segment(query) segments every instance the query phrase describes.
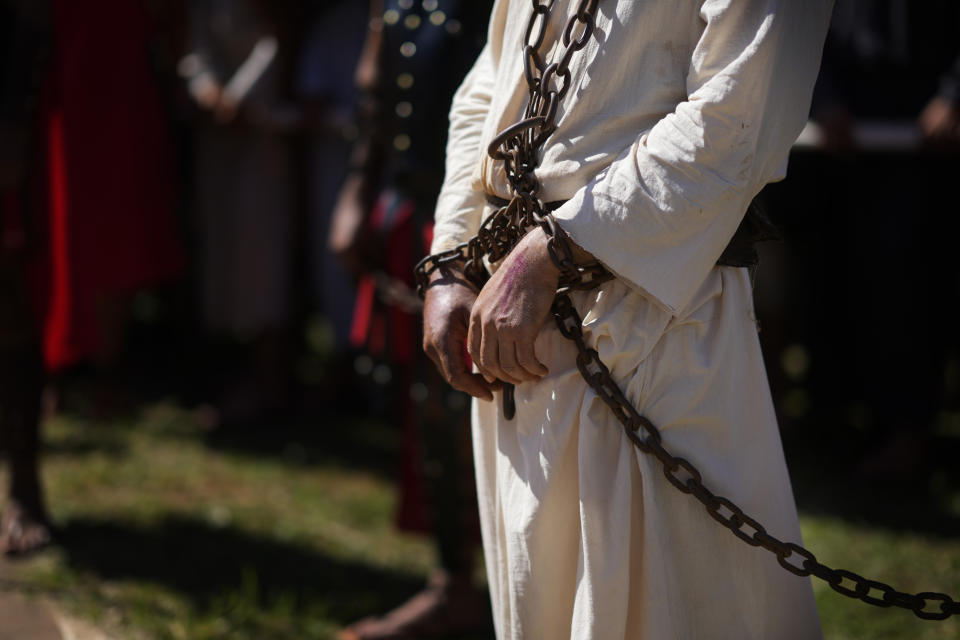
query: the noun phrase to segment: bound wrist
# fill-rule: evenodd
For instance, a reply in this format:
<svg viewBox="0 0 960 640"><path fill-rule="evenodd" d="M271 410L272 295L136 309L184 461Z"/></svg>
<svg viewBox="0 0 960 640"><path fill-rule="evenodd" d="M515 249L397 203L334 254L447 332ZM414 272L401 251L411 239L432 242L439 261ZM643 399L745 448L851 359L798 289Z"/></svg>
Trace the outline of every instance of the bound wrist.
<svg viewBox="0 0 960 640"><path fill-rule="evenodd" d="M429 274L426 285L424 288L424 295L428 295L430 291L439 287L462 287L467 289L475 294L478 290L464 274L462 262L452 262L437 268Z"/></svg>
<svg viewBox="0 0 960 640"><path fill-rule="evenodd" d="M530 231L521 241L524 260L537 273L541 274L542 278L550 281L552 285L559 278L561 271L550 255L549 246L550 238L543 228L538 226Z"/></svg>

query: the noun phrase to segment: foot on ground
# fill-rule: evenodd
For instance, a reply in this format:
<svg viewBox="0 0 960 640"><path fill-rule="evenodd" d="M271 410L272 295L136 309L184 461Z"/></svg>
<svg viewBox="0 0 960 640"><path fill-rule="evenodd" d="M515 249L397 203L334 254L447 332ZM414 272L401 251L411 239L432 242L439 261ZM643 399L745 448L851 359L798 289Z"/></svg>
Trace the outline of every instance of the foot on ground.
<svg viewBox="0 0 960 640"><path fill-rule="evenodd" d="M487 594L478 590L466 580L454 580L444 573L438 573L433 576L425 589L400 606L381 617L368 618L348 626L339 636L340 640L426 640L446 638L460 638L468 634L492 630Z"/></svg>
<svg viewBox="0 0 960 640"><path fill-rule="evenodd" d="M25 556L41 550L51 544L53 537L52 529L45 515L34 510L28 510L13 501L0 518L0 555L11 557Z"/></svg>

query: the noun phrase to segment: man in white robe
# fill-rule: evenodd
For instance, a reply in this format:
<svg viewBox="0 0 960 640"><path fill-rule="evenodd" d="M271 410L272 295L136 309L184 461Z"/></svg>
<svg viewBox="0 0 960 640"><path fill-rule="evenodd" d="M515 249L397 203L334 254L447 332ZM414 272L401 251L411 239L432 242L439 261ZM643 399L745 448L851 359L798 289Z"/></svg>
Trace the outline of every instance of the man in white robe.
<svg viewBox="0 0 960 640"><path fill-rule="evenodd" d="M593 290L573 295L587 338L637 409L659 427L667 450L694 463L712 492L730 498L781 540L800 542L799 525L760 352L747 269L715 265L753 198L766 183L783 178L789 149L805 121L832 5L832 0L599 0L594 37L571 61L571 84L537 169L543 202L567 200L553 215L575 244L579 258L598 258L617 278ZM473 436L485 556L498 638L807 640L821 636L810 583L783 570L772 553L746 545L710 518L703 506L668 483L657 460L635 448L612 413L587 385L575 365L575 346L561 335L547 315L559 274L546 255L546 235L538 228L526 235L478 294L446 269L438 272L426 294L424 347L453 386L475 395ZM501 163L486 156L487 143L501 130L520 119L528 96L520 52L532 5L526 0L499 0L493 10L487 45L456 96L452 110L445 183L437 205L434 253L468 240L491 210L484 197L512 195ZM545 38L546 61L555 60L563 27L578 5L576 0L556 0ZM516 417L507 421L498 401L500 381L516 383ZM471 372L461 350L465 340L479 372Z"/></svg>

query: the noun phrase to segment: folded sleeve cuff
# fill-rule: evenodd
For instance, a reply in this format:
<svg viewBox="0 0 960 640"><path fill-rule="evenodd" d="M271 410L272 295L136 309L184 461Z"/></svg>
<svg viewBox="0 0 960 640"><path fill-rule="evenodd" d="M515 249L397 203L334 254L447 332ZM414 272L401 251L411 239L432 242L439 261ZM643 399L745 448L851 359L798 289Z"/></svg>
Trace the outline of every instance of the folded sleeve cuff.
<svg viewBox="0 0 960 640"><path fill-rule="evenodd" d="M673 315L681 315L701 285L704 277L714 266L717 259L715 242L699 242L716 236L710 234L688 237L682 243L670 243L668 234L659 229L644 233L638 227L644 220L644 216L635 211L637 204L620 200L607 193L593 189L581 189L575 196L553 213L560 225L576 243L599 260L613 273L641 295ZM721 237L732 237L740 216L710 216L712 222L733 221L733 228L718 230L715 234Z"/></svg>

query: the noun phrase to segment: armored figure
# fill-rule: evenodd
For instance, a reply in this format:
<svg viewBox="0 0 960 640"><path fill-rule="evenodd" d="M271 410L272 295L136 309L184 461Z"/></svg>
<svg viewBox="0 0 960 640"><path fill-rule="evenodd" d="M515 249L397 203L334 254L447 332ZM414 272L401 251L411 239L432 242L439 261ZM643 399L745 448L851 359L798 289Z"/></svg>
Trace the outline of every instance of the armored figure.
<svg viewBox="0 0 960 640"><path fill-rule="evenodd" d="M353 171L346 181L332 222L331 247L357 278L358 286L351 337L352 344L379 361L376 374L391 371L393 414L403 432L398 523L404 529L432 533L438 545L441 568L432 577L426 590L387 615L352 624L343 637L368 640L457 636L489 627L487 597L471 583L478 533L465 395L445 385L420 352L419 303L413 289L413 267L431 244L433 210L442 181L448 114L453 95L481 48L492 3L486 0L390 0L372 3L370 33L356 74L362 92L361 138L353 156Z"/></svg>

